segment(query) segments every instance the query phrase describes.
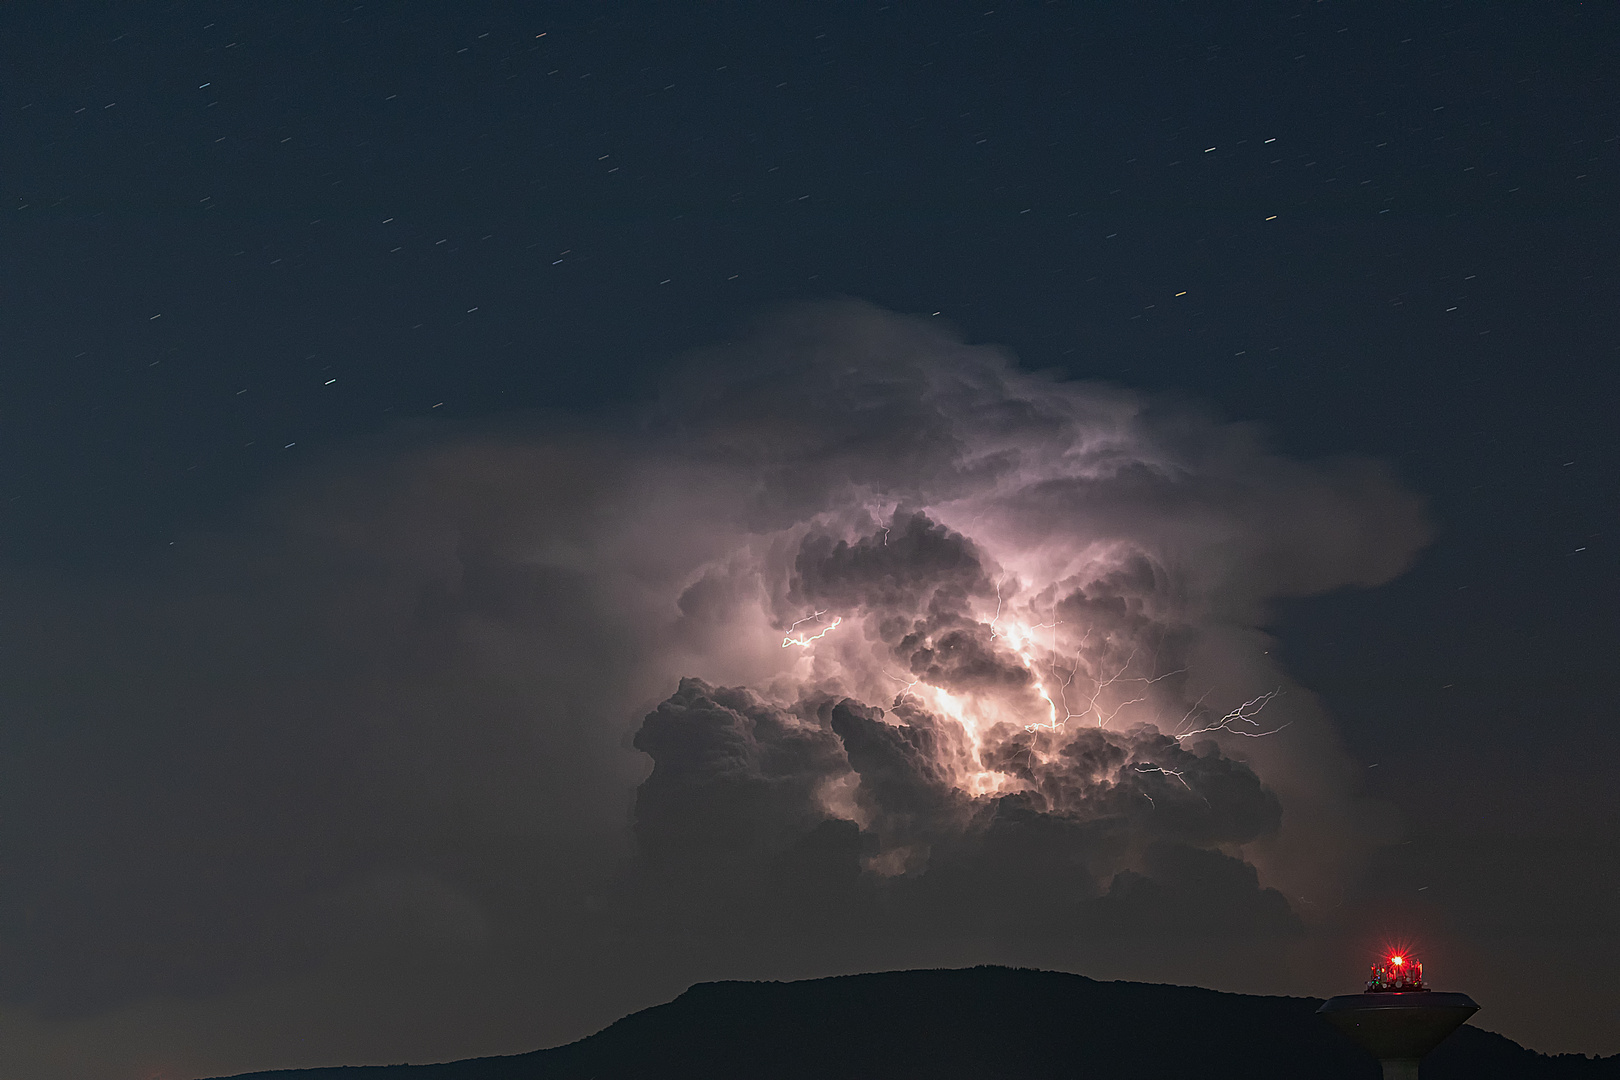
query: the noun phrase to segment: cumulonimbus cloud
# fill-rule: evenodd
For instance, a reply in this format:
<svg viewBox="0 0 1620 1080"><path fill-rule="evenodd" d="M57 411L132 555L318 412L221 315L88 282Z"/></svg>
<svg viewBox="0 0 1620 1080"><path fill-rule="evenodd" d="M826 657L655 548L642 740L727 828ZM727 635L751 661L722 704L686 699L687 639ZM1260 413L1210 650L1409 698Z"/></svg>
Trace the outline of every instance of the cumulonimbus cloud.
<svg viewBox="0 0 1620 1080"><path fill-rule="evenodd" d="M4 619L9 782L0 840L18 874L0 896L0 994L40 1009L79 1012L153 993L204 994L355 954L515 955L577 943L722 942L735 974L785 974L782 956L837 955L844 966L1007 958L997 949L1074 941L1297 933L1301 896L1329 889L1368 842L1366 819L1329 721L1273 661L1262 627L1271 600L1388 581L1428 538L1420 501L1367 460L1300 462L1272 453L1253 429L1123 390L1023 371L998 349L964 344L934 323L843 302L780 312L751 335L674 368L655 408L588 431L539 425L361 455L279 496L237 534L196 539L185 569L161 581L90 586L18 581Z"/></svg>
<svg viewBox="0 0 1620 1080"><path fill-rule="evenodd" d="M1272 599L1388 580L1427 539L1419 502L1368 461L1297 463L1270 453L1252 430L1112 388L1021 372L996 350L966 346L926 324L852 305L799 311L775 323L767 336L713 356L665 399L664 430L675 433L686 466L727 478L733 534L684 595L696 620L782 639L784 658L715 666L744 673L751 690L690 681L646 719L636 741L656 762L637 803L637 831L648 856L667 855L680 836L702 845L731 835L730 857L772 865L831 822L845 822L842 878L934 910L975 911L986 880L1021 880L1026 893L1014 910L1067 909L1072 933L1169 864L1249 883L1244 901L1213 903L1180 871L1185 903L1165 909L1169 925L1230 907L1232 924L1285 926L1283 898L1256 883L1323 894L1364 839L1344 765L1326 721L1273 663L1258 625Z"/></svg>

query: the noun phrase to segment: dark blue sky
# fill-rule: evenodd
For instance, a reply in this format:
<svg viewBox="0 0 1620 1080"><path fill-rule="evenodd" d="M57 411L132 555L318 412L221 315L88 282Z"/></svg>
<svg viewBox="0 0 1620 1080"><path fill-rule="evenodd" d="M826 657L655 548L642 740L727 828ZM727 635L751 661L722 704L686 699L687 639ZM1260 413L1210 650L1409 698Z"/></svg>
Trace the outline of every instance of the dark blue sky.
<svg viewBox="0 0 1620 1080"><path fill-rule="evenodd" d="M299 485L354 448L508 426L548 409L579 419L654 396L673 359L782 302L844 295L951 322L969 341L1005 344L1024 365L1186 398L1261 427L1286 455L1376 455L1430 502L1437 538L1412 571L1387 587L1283 605L1273 627L1293 674L1324 697L1373 792L1401 808L1411 842L1389 849L1362 886L1366 904L1485 954L1505 941L1533 942L1551 966L1587 957L1569 985L1593 990L1613 967L1620 888L1620 781L1611 674L1620 636L1620 271L1620 19L1596 3L892 3L211 4L23 4L1 25L4 207L0 228L0 551L15 579L40 574L88 590L180 573L199 534L245 528L267 493ZM1618 1050L1605 1019L1503 993L1520 1037L1553 1048Z"/></svg>

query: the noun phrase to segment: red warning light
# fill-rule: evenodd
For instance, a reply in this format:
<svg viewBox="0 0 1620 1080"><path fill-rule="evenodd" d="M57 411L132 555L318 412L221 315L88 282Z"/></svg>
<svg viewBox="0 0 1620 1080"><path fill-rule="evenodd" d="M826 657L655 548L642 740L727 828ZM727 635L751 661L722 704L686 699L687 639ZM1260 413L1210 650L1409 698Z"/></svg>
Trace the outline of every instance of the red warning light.
<svg viewBox="0 0 1620 1080"><path fill-rule="evenodd" d="M1367 993L1396 993L1427 990L1423 980L1423 966L1420 961L1406 953L1389 954L1385 962L1373 965L1366 989Z"/></svg>

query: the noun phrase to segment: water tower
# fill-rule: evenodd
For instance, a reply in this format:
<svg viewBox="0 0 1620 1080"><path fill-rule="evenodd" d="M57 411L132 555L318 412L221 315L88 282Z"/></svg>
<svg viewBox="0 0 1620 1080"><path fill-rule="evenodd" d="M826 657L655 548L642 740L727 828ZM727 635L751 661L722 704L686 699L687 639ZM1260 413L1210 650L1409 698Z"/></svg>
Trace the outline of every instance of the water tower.
<svg viewBox="0 0 1620 1080"><path fill-rule="evenodd" d="M1365 993L1332 997L1317 1012L1381 1061L1384 1080L1417 1080L1419 1060L1477 1011L1478 1005L1465 994L1430 991L1423 982L1422 964L1406 952L1396 952L1374 966Z"/></svg>

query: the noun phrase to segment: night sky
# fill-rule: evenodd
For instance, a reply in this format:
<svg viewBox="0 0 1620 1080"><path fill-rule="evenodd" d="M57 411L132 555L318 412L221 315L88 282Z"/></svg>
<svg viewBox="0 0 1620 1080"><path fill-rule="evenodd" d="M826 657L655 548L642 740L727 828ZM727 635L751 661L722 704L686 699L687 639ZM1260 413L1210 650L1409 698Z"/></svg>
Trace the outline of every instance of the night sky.
<svg viewBox="0 0 1620 1080"><path fill-rule="evenodd" d="M1409 943L1439 989L1470 992L1482 1025L1544 1052L1620 1053L1620 741L1613 690L1620 612L1620 15L1599 3L1274 2L226 4L22 4L0 21L0 177L0 832L0 1077L172 1080L268 1067L439 1060L566 1042L706 978L774 978L991 961L1262 993L1351 993L1384 943ZM1061 424L918 406L953 378L976 382L997 406L1047 394L1092 425L1122 414L1119 454L1186 485L1126 484L1072 503L1147 554L1096 612L1216 581L1184 636L1195 683L1206 642L1242 638L1242 671L1286 673L1275 734L1199 756L1232 801L1201 796L1212 820L1069 874L1055 809L965 855L944 838L1002 834L932 821L861 764L886 728L859 710L765 714L786 679L727 630L740 574L783 575L758 625L777 635L803 611L866 611L960 588L929 634L988 604L1033 534L939 508L957 496L1003 507L952 456L1005 439L1031 462ZM776 732L815 731L814 757L770 776L768 802L725 803L685 717L701 697ZM783 830L759 864L703 846L747 817ZM1306 758L1333 776L1334 804L1297 835ZM851 766L869 784L852 821L811 821ZM857 512L840 500L858 485L899 494ZM1290 867L1304 848L1335 851L1331 872ZM1233 675L1235 701L1283 685ZM795 693L832 685L803 669Z"/></svg>

